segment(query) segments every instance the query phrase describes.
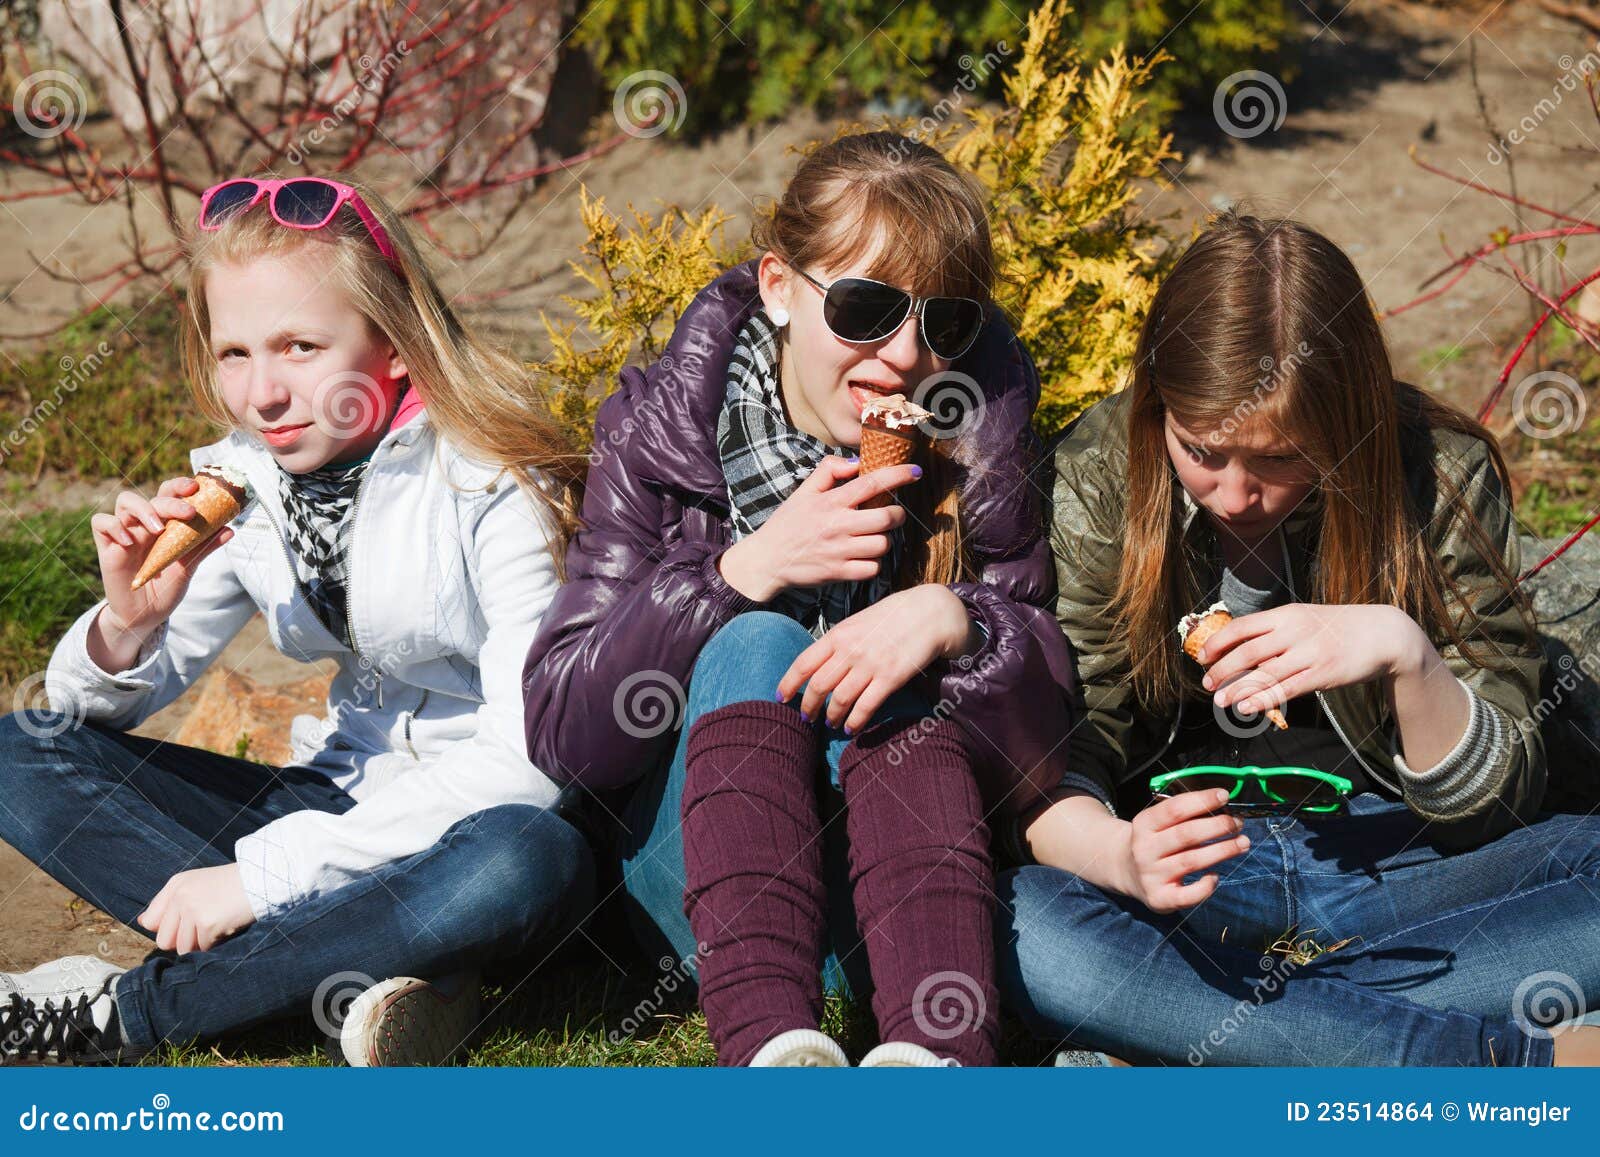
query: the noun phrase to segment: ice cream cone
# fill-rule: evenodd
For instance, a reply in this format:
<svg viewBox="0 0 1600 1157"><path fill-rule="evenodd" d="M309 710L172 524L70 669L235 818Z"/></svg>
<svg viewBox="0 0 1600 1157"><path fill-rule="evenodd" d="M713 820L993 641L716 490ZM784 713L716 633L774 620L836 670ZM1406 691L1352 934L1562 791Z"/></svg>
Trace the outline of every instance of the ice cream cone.
<svg viewBox="0 0 1600 1157"><path fill-rule="evenodd" d="M929 418L931 414L896 393L871 402L862 411L859 476L864 476L873 471L911 462L926 443L926 436L918 423ZM860 504L861 508L866 509L889 505L893 500L890 494L883 493Z"/></svg>
<svg viewBox="0 0 1600 1157"><path fill-rule="evenodd" d="M1198 621L1188 628L1183 640L1183 649L1188 656L1198 662L1202 646L1209 638L1232 621L1232 614L1226 610L1213 609L1202 616Z"/></svg>
<svg viewBox="0 0 1600 1157"><path fill-rule="evenodd" d="M1216 604L1205 612L1186 616L1179 628L1184 652L1198 663L1201 649L1206 641L1218 631L1233 621L1233 617L1223 604ZM1268 720L1280 730L1287 730L1288 725L1286 718L1278 708L1269 708L1266 713Z"/></svg>
<svg viewBox="0 0 1600 1157"><path fill-rule="evenodd" d="M196 514L187 520L168 520L131 584L131 590L138 590L169 566L199 549L239 514L248 500L249 488L244 479L233 471L224 472L206 467L194 476L199 489L183 500L195 508Z"/></svg>

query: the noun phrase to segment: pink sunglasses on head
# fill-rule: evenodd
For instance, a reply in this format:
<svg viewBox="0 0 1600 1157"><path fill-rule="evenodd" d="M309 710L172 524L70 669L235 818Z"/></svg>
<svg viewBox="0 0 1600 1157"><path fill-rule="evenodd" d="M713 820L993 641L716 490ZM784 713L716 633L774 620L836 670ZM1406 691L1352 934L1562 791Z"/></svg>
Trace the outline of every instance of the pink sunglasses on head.
<svg viewBox="0 0 1600 1157"><path fill-rule="evenodd" d="M325 227L343 205L348 204L355 210L377 247L398 274L401 267L389 236L356 189L348 185L319 177L302 177L279 180L243 178L232 179L210 187L202 194L197 223L199 229L210 232L220 229L227 219L252 207L263 197L267 197L271 214L278 223L290 228L313 230Z"/></svg>

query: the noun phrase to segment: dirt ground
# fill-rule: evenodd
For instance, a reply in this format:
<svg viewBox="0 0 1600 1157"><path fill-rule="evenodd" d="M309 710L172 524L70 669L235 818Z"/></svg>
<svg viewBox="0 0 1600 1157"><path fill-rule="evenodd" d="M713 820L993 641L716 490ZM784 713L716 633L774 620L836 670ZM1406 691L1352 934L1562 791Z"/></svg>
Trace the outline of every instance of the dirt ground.
<svg viewBox="0 0 1600 1157"><path fill-rule="evenodd" d="M1184 227L1216 208L1239 202L1259 212L1293 215L1326 232L1350 252L1380 309L1398 305L1447 260L1441 238L1457 253L1516 221L1502 205L1423 171L1407 158L1411 146L1441 168L1503 189L1507 169L1492 162L1468 67L1474 40L1480 82L1502 131L1528 116L1539 122L1516 153L1518 186L1546 204L1579 217L1590 213L1598 190L1594 157L1571 152L1600 140L1600 128L1581 91L1564 92L1559 77L1595 47L1576 26L1539 13L1531 4L1497 6L1486 20L1424 6L1397 7L1357 1L1311 40L1298 76L1286 86L1286 115L1277 130L1235 141L1208 119L1189 118L1177 127L1183 162L1172 167L1170 187L1152 192L1146 207ZM830 131L809 115L796 115L775 124L733 131L695 145L644 139L552 180L484 262L446 270L447 289L474 298L509 290L471 312L506 334L536 332L540 309L560 312L559 296L581 288L564 263L582 240L577 201L580 182L619 211L627 201L648 210L668 199L692 211L714 202L733 214L729 239L745 237L754 204L779 192L796 159L787 148ZM1402 375L1465 400L1478 400L1492 382L1504 345L1528 313L1518 291L1504 278L1477 271L1447 297L1386 324L1393 355ZM102 260L123 226L114 208L74 217L42 198L0 208L0 334L36 330L85 304L83 295L30 272L29 250L86 271ZM129 964L142 957L148 942L82 906L9 849L0 846L0 970L21 969L68 952L97 952ZM257 679L284 683L305 674L273 653L256 630L236 642L223 660ZM73 482L63 502L110 498L112 487ZM176 725L183 703L149 725L159 734ZM1575 245L1567 260L1591 266L1600 252Z"/></svg>

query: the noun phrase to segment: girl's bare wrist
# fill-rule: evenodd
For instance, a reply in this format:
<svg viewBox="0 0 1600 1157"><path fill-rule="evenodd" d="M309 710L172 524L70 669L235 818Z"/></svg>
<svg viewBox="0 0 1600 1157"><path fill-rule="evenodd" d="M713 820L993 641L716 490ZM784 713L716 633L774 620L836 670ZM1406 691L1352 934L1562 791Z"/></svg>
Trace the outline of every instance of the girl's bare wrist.
<svg viewBox="0 0 1600 1157"><path fill-rule="evenodd" d="M1131 894L1131 880L1128 866L1132 832L1131 823L1108 814L1100 800L1084 792L1070 791L1048 806L1026 825L1024 835L1032 855L1038 863L1068 871L1096 885L1124 894Z"/></svg>
<svg viewBox="0 0 1600 1157"><path fill-rule="evenodd" d="M757 603L766 603L776 596L782 588L774 579L761 573L761 568L751 556L755 549L753 537L742 540L726 550L718 560L718 568L724 580L739 593Z"/></svg>
<svg viewBox="0 0 1600 1157"><path fill-rule="evenodd" d="M1399 641L1389 666L1389 676L1391 680L1425 677L1437 666L1442 663L1442 659L1422 628L1407 615L1404 616L1406 629L1397 631L1396 636Z"/></svg>
<svg viewBox="0 0 1600 1157"><path fill-rule="evenodd" d="M110 674L115 674L134 666L148 636L127 628L108 606L102 608L91 625L86 642L90 659L102 670Z"/></svg>
<svg viewBox="0 0 1600 1157"><path fill-rule="evenodd" d="M159 630L162 622L148 623L127 623L107 604L100 612L96 624L105 643L114 650L131 649L136 652Z"/></svg>

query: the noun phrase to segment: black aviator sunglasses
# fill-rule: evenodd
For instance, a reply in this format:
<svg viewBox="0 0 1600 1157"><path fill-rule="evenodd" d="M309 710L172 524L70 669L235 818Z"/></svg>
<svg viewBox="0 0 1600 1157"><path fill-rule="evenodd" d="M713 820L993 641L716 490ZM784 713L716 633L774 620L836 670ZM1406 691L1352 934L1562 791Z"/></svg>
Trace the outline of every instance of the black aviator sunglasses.
<svg viewBox="0 0 1600 1157"><path fill-rule="evenodd" d="M917 297L894 286L862 277L844 277L827 286L797 267L800 277L823 293L823 318L833 336L852 344L866 344L881 341L894 334L911 314L918 316L920 337L932 354L952 362L967 352L976 340L984 319L984 307L977 300L961 297Z"/></svg>

